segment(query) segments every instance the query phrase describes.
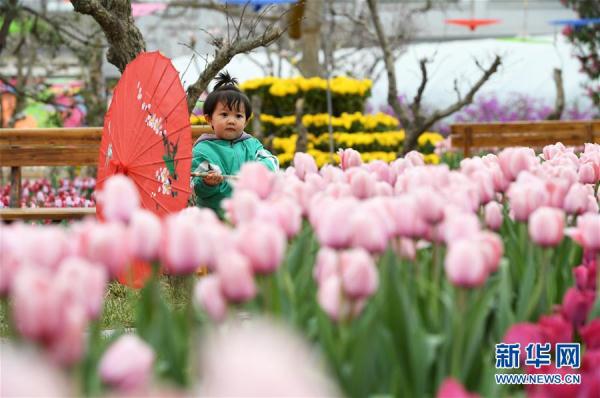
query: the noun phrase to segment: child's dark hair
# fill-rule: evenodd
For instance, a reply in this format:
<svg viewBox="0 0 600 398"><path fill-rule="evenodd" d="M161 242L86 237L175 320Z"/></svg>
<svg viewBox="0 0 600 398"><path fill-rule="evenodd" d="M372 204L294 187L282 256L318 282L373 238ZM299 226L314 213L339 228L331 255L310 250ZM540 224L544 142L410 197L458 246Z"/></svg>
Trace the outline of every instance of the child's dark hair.
<svg viewBox="0 0 600 398"><path fill-rule="evenodd" d="M216 76L216 84L213 91L207 96L203 106L203 115L212 115L215 109L217 104L221 102L226 104L229 109L235 110L239 110L242 103L245 111L246 119L249 119L252 113L252 109L250 101L246 95L238 88L237 84L238 82L236 78L231 77L227 71L223 71Z"/></svg>

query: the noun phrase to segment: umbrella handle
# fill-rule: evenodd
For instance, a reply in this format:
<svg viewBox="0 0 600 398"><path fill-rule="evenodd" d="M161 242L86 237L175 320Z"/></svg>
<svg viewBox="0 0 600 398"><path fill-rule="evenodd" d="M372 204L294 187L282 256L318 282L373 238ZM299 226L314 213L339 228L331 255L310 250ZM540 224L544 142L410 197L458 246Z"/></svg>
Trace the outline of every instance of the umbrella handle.
<svg viewBox="0 0 600 398"><path fill-rule="evenodd" d="M205 177L209 175L209 173L207 172L191 172L190 175L194 177ZM239 176L235 175L220 175L225 179L237 180Z"/></svg>

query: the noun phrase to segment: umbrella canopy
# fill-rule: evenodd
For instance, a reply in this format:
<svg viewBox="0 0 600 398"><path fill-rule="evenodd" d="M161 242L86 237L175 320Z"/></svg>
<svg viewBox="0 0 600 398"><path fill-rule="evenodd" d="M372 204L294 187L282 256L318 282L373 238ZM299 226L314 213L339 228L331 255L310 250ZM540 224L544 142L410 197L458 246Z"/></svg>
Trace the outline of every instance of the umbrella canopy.
<svg viewBox="0 0 600 398"><path fill-rule="evenodd" d="M143 207L161 216L185 208L190 194L190 178L192 143L190 122L185 93L181 84L178 73L169 59L157 52L141 54L127 66L115 89L111 103L105 119L98 166L97 189L101 191L106 178L121 172L133 180L139 191ZM102 218L102 207L100 203L97 210Z"/></svg>

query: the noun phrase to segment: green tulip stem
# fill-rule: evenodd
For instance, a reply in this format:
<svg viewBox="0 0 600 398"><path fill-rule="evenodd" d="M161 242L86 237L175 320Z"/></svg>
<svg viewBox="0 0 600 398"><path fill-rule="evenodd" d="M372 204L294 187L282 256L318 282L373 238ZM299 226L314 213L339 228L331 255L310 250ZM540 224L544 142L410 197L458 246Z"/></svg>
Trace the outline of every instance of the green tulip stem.
<svg viewBox="0 0 600 398"><path fill-rule="evenodd" d="M529 305L525 314L524 320L529 320L531 317L536 307L539 303L542 293L548 294L548 290L546 286L547 279L546 278L547 273L546 270L547 267L546 250L543 249L541 259L541 267L540 271L538 275L541 276L537 284L529 302Z"/></svg>
<svg viewBox="0 0 600 398"><path fill-rule="evenodd" d="M453 316L453 341L451 361L451 374L460 380L461 375L460 360L463 355L464 335L465 330L461 331L462 322L466 316L466 312L465 308L466 302L466 296L467 292L466 288L459 287L457 291L456 306Z"/></svg>
<svg viewBox="0 0 600 398"><path fill-rule="evenodd" d="M433 287L437 292L441 291L440 281L441 275L441 271L442 265L437 263L440 256L440 248L438 242L433 242L432 255L433 277ZM439 296L434 298L432 304L436 325L438 325L440 320L440 308L439 304L440 298Z"/></svg>

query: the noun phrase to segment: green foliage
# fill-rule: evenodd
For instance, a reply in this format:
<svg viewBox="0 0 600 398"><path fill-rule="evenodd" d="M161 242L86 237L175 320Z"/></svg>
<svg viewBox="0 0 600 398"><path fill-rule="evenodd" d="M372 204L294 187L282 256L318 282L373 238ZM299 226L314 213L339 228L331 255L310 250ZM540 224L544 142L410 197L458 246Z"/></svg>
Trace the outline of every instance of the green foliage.
<svg viewBox="0 0 600 398"><path fill-rule="evenodd" d="M583 26L569 27L565 28L563 32L568 39L573 45L576 57L581 62L581 70L588 75L590 81L585 86L590 97L595 105L600 109L600 24L596 23ZM561 0L562 4L574 10L582 18L588 19L600 18L600 3L596 0Z"/></svg>

